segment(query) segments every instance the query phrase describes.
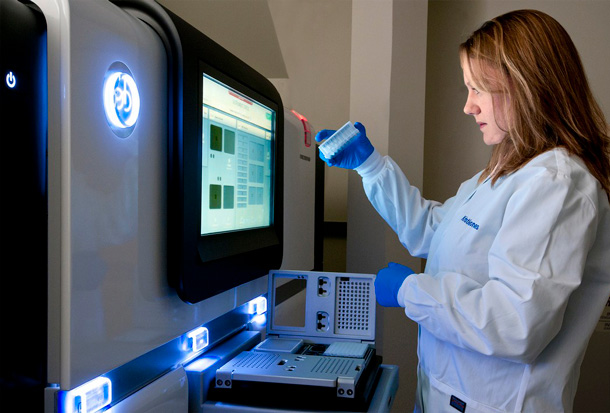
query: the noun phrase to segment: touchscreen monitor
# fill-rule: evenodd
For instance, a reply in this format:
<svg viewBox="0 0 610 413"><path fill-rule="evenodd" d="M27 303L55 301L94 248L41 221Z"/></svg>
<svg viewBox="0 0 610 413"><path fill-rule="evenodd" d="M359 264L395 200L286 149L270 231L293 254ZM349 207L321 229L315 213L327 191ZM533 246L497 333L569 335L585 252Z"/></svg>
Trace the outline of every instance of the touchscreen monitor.
<svg viewBox="0 0 610 413"><path fill-rule="evenodd" d="M273 156L275 111L206 74L203 74L202 109L201 227L199 232L202 236L230 231L235 231L267 227L272 224L273 190Z"/></svg>

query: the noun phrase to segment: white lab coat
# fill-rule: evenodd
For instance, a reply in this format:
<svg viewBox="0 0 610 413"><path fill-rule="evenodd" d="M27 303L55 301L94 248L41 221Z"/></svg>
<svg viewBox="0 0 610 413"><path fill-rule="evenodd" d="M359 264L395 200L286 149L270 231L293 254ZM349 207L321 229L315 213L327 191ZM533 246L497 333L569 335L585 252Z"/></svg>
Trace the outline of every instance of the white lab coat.
<svg viewBox="0 0 610 413"><path fill-rule="evenodd" d="M443 204L424 199L389 157L381 157L376 151L356 170L362 175L365 192L376 209L397 234L403 245L415 256L427 258L425 273L408 276L399 290L398 299L407 316L419 324L419 377L417 410L436 413L461 411L465 404L465 412L571 412L584 352L610 294L610 209L607 196L581 160L571 156L563 149L555 149L538 156L518 171L500 179L492 187L490 179L478 184L479 174L463 183L456 195Z"/></svg>

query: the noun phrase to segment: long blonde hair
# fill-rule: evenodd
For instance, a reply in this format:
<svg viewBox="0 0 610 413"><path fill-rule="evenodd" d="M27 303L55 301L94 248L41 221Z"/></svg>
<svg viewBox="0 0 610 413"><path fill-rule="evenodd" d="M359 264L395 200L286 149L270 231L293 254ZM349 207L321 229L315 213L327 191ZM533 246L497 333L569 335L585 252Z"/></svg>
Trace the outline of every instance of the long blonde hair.
<svg viewBox="0 0 610 413"><path fill-rule="evenodd" d="M494 183L501 177L516 171L536 156L553 148L562 147L583 160L591 173L600 183L610 198L610 139L605 118L590 89L578 52L569 35L556 20L544 13L533 10L519 10L504 14L485 23L459 47L461 62L470 66L474 82L483 90L503 96L504 105L499 105L505 112L507 137L494 147L490 160L480 179L491 177Z"/></svg>

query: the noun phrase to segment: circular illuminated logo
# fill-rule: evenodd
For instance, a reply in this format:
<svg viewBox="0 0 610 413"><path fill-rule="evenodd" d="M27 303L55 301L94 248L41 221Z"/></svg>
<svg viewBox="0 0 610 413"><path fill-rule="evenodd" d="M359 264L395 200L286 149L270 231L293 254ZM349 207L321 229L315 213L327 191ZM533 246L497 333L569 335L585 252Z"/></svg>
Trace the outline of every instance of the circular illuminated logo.
<svg viewBox="0 0 610 413"><path fill-rule="evenodd" d="M110 127L117 136L124 138L128 137L134 130L139 115L140 107L140 99L136 83L131 73L125 64L118 62L114 62L109 68L105 77L103 89L103 99L106 118Z"/></svg>

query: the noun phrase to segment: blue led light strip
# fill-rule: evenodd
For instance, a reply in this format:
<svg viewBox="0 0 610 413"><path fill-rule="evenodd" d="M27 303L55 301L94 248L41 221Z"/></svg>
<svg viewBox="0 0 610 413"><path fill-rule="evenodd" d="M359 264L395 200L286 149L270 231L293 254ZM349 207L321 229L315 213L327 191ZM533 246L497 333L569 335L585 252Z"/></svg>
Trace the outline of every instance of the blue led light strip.
<svg viewBox="0 0 610 413"><path fill-rule="evenodd" d="M112 403L112 385L111 380L105 377L98 377L72 390L65 392L60 392L58 411L62 413L94 413L99 411Z"/></svg>

